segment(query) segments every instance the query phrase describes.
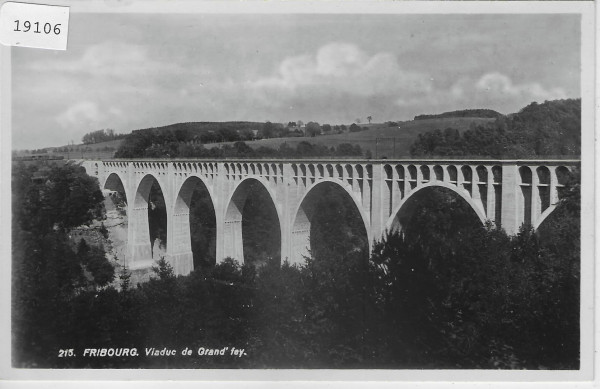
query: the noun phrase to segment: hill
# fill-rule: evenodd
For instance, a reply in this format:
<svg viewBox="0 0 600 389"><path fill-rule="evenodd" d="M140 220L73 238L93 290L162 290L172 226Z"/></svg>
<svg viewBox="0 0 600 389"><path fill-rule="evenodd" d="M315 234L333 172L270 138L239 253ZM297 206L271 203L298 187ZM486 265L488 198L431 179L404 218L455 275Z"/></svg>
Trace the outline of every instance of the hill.
<svg viewBox="0 0 600 389"><path fill-rule="evenodd" d="M441 118L458 118L463 117L486 118L499 118L503 116L503 115L496 111L489 109L466 109L464 110L459 110L447 112L440 114L419 115L415 116L414 120L419 120Z"/></svg>
<svg viewBox="0 0 600 389"><path fill-rule="evenodd" d="M363 151L368 151L373 158L401 158L410 156L410 147L420 134L440 128L452 127L462 131L469 129L473 125L483 125L492 123L495 119L487 118L463 118L450 118L428 119L404 122L397 126L391 127L387 124L381 123L365 124L366 131L308 137L291 137L264 139L246 142L247 145L255 149L262 147L278 148L281 144L285 143L293 148L301 142L308 142L329 147L336 147L344 143L348 143L360 146ZM208 148L219 147L223 145L233 145L232 141L204 145Z"/></svg>
<svg viewBox="0 0 600 389"><path fill-rule="evenodd" d="M460 156L481 156L499 158L534 158L540 156L550 157L577 156L581 154L581 99L567 99L561 100L547 101L541 104L533 103L523 108L517 113L496 119L491 125L483 126L479 125L461 133L451 128L441 128L418 135L417 139L410 149L411 155L418 157Z"/></svg>

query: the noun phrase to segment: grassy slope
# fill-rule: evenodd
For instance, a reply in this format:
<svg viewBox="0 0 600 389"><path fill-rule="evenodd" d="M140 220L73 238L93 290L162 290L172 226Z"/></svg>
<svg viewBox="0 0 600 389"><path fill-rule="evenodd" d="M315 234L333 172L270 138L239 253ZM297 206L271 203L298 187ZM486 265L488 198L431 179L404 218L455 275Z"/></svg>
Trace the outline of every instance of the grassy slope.
<svg viewBox="0 0 600 389"><path fill-rule="evenodd" d="M468 129L471 123L480 124L492 122L496 119L484 118L443 118L441 119L430 119L404 122L398 127L389 127L385 124L360 125L370 128L365 131L332 135L325 135L309 138L305 137L285 138L277 138L246 142L251 147L256 148L263 146L277 148L284 142L292 146L303 141L318 144L323 144L329 147L344 143L359 144L363 150L371 150L373 156L382 157L394 158L394 137L395 139L395 158L408 157L411 144L416 140L419 134L436 129L444 129L450 127L460 130ZM215 147L221 144L232 144L230 143L217 143L206 145L206 147ZM376 138L388 138L379 140L376 151Z"/></svg>
<svg viewBox="0 0 600 389"><path fill-rule="evenodd" d="M352 133L347 133L314 137L276 138L245 142L250 146L256 148L263 146L277 148L284 142L293 147L300 142L305 141L316 144L321 144L330 147L344 143L359 144L364 151L370 150L373 157L380 157L394 158L394 137L395 139L395 158L408 157L410 146L417 138L418 134L437 129L444 129L450 127L460 130L468 129L471 123L480 124L489 123L495 120L488 118L441 118L402 122L399 127L389 127L385 124L361 124L361 128L367 126L368 130ZM66 158L107 159L111 158L123 140L117 140L88 145L71 145L67 147L76 150L70 153L56 152L53 155L62 155ZM205 144L206 147L216 147L223 144L231 144L231 142ZM101 150L106 146L114 148L115 151L107 151ZM380 139L376 146L376 138Z"/></svg>

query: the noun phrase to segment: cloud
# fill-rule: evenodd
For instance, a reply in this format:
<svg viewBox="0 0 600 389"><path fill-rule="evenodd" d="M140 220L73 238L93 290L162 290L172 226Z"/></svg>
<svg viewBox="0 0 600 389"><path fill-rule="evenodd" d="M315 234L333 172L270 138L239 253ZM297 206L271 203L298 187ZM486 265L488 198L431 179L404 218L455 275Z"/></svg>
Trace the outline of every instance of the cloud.
<svg viewBox="0 0 600 389"><path fill-rule="evenodd" d="M386 52L369 55L354 44L344 43L330 43L319 48L316 53L300 55L286 58L279 65L275 74L269 77L259 79L248 85L259 93L287 92L290 98L293 94L311 91L317 88L329 94L344 94L367 97L371 96L397 94L399 90L408 91L426 91L431 89L429 78L421 73L400 68L397 60L393 54Z"/></svg>
<svg viewBox="0 0 600 389"><path fill-rule="evenodd" d="M56 117L56 120L61 126L66 127L98 122L103 118L96 104L89 101L84 101L72 105Z"/></svg>
<svg viewBox="0 0 600 389"><path fill-rule="evenodd" d="M541 102L547 100L567 98L568 96L565 90L561 88L547 88L537 82L516 83L507 75L497 72L488 72L476 79L465 77L461 78L446 88L435 88L431 93L419 96L403 97L396 99L396 105L403 108L421 107L422 112L435 112L443 110L449 110L471 108L488 108L497 110L503 113L515 112L533 101Z"/></svg>
<svg viewBox="0 0 600 389"><path fill-rule="evenodd" d="M104 109L100 108L97 103L90 101L82 101L72 105L55 117L55 121L64 128L79 128L80 131L84 129L100 126L102 128L109 127L111 122L122 120L124 115L121 109L113 106L109 106Z"/></svg>
<svg viewBox="0 0 600 389"><path fill-rule="evenodd" d="M68 57L49 61L41 61L32 63L30 67L33 71L58 75L63 74L71 77L75 76L112 78L122 80L143 80L151 77L155 78L165 76L186 74L202 71L197 67L183 69L179 63L167 61L161 58L156 58L149 52L148 47L126 43L110 41L106 41L91 45L79 51L75 50Z"/></svg>
<svg viewBox="0 0 600 389"><path fill-rule="evenodd" d="M518 85L514 84L512 80L507 76L496 72L484 74L475 85L475 90L481 94L489 94L494 98L523 98L535 100L547 100L565 98L567 97L566 92L560 88L547 89L538 83L526 83Z"/></svg>

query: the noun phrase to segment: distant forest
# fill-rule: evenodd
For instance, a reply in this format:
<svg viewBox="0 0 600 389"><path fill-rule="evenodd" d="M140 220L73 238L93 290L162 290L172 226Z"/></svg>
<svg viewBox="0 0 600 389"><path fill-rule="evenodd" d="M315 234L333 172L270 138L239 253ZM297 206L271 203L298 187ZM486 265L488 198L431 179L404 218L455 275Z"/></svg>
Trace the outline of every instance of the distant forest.
<svg viewBox="0 0 600 389"><path fill-rule="evenodd" d="M512 115L498 117L491 125L477 125L461 133L456 129L450 128L433 130L420 135L411 147L411 155L416 157L453 156L481 156L497 158L534 158L540 156L578 156L581 152L581 99L569 99L563 100L547 101L541 104L534 102Z"/></svg>
<svg viewBox="0 0 600 389"><path fill-rule="evenodd" d="M447 112L439 114L424 114L415 116L414 120L436 119L443 118L470 117L481 118L499 118L503 116L503 115L496 111L489 109L467 109L463 110L459 110Z"/></svg>

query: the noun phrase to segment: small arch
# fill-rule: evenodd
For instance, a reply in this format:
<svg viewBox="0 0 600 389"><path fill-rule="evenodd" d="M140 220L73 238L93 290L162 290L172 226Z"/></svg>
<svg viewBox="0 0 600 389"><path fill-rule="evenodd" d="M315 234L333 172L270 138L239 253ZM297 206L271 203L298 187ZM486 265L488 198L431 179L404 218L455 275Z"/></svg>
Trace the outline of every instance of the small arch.
<svg viewBox="0 0 600 389"><path fill-rule="evenodd" d="M412 181L416 181L417 177L417 170L415 166L413 165L409 165L408 168L409 175L409 179Z"/></svg>
<svg viewBox="0 0 600 389"><path fill-rule="evenodd" d="M322 164L318 164L317 166L317 170L319 175L319 178L323 178L325 176L324 172L324 168Z"/></svg>
<svg viewBox="0 0 600 389"><path fill-rule="evenodd" d="M521 181L521 185L531 185L532 183L532 174L531 169L527 166L522 166L519 168L519 172Z"/></svg>
<svg viewBox="0 0 600 389"><path fill-rule="evenodd" d="M465 165L461 167L461 171L463 176L463 179L464 183L468 184L472 183L472 169L470 166L466 165Z"/></svg>
<svg viewBox="0 0 600 389"><path fill-rule="evenodd" d="M550 173L549 169L545 166L541 166L536 169L536 172L538 177L538 181L539 185L550 185Z"/></svg>
<svg viewBox="0 0 600 389"><path fill-rule="evenodd" d="M357 178L359 179L363 179L363 174L364 174L362 165L358 164L359 165L356 165Z"/></svg>
<svg viewBox="0 0 600 389"><path fill-rule="evenodd" d="M336 169L338 178L342 179L343 177L343 168L340 164L336 165Z"/></svg>
<svg viewBox="0 0 600 389"><path fill-rule="evenodd" d="M429 166L425 165L421 165L420 168L423 182L428 182L430 179L430 171Z"/></svg>
<svg viewBox="0 0 600 389"><path fill-rule="evenodd" d="M435 179L438 181L443 181L444 179L444 175L443 168L439 165L435 165L433 168Z"/></svg>
<svg viewBox="0 0 600 389"><path fill-rule="evenodd" d="M566 189L565 188L571 179L572 173L567 167L563 166L558 166L555 171L556 175L557 182L556 186L558 199L562 199L564 197Z"/></svg>
<svg viewBox="0 0 600 389"><path fill-rule="evenodd" d="M401 165L396 165L395 168L397 176L399 180L404 180L405 178L405 174L404 167Z"/></svg>
<svg viewBox="0 0 600 389"><path fill-rule="evenodd" d="M540 202L540 213L542 213L549 208L551 199L550 198L551 194L550 189L550 172L548 168L544 166L540 166L536 169L536 173L538 178L538 191Z"/></svg>
<svg viewBox="0 0 600 389"><path fill-rule="evenodd" d="M488 178L488 172L486 167L481 165L478 165L476 169L478 180L480 184L487 184Z"/></svg>
<svg viewBox="0 0 600 389"><path fill-rule="evenodd" d="M388 180L392 180L393 178L393 171L392 167L388 164L386 164L385 166L384 164L385 179Z"/></svg>
<svg viewBox="0 0 600 389"><path fill-rule="evenodd" d="M350 180L353 178L353 169L351 165L346 165L345 169L346 171L346 178Z"/></svg>
<svg viewBox="0 0 600 389"><path fill-rule="evenodd" d="M326 165L327 177L332 178L333 178L334 174L334 169L332 165L330 164L328 164Z"/></svg>
<svg viewBox="0 0 600 389"><path fill-rule="evenodd" d="M457 170L456 166L452 165L451 165L447 168L449 180L450 183L455 184L457 183L458 170Z"/></svg>
<svg viewBox="0 0 600 389"><path fill-rule="evenodd" d="M496 165L492 167L492 171L493 181L494 184L501 184L502 182L502 169L501 167Z"/></svg>

